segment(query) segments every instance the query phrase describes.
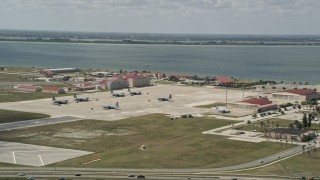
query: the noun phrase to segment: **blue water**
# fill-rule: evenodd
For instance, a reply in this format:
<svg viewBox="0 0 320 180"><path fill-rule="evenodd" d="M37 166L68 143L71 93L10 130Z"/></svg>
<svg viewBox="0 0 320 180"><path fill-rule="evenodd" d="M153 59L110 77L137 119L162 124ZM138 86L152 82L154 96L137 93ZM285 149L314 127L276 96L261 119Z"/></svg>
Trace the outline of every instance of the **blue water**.
<svg viewBox="0 0 320 180"><path fill-rule="evenodd" d="M9 66L48 67L52 68L57 67L71 67L99 69L105 69L117 71L121 69L126 70L142 70L159 71L167 73L181 73L194 74L204 76L222 76L220 75L232 76L236 78L248 79L281 80L289 82L307 82L320 83L319 75L320 67L320 47L316 46L193 46L171 45L124 45L102 44L54 43L7 42L0 42L0 66Z"/></svg>

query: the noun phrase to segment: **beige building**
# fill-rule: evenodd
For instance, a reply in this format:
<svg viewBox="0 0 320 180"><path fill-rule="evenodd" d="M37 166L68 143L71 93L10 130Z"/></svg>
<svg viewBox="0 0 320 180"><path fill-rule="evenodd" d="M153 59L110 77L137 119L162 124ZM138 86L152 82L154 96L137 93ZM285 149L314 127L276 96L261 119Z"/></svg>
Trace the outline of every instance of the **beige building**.
<svg viewBox="0 0 320 180"><path fill-rule="evenodd" d="M135 74L127 74L125 77L127 80L129 87L141 87L150 86L151 82L150 79L151 78L146 76Z"/></svg>
<svg viewBox="0 0 320 180"><path fill-rule="evenodd" d="M103 89L107 89L112 90L128 88L129 87L128 84L127 80L121 77L111 77L113 78L108 78L99 82L100 88Z"/></svg>
<svg viewBox="0 0 320 180"><path fill-rule="evenodd" d="M250 98L252 99L248 99L234 103L232 103L228 104L228 107L231 108L235 108L248 111L251 111L252 113L263 112L271 110L277 109L277 104L273 104L271 100L270 102L267 98Z"/></svg>
<svg viewBox="0 0 320 180"><path fill-rule="evenodd" d="M316 91L307 89L292 89L288 90L280 92L276 92L271 94L272 96L271 98L274 103L278 104L293 103L297 103L301 104L301 102L313 100L316 100L320 98L320 93L319 95Z"/></svg>

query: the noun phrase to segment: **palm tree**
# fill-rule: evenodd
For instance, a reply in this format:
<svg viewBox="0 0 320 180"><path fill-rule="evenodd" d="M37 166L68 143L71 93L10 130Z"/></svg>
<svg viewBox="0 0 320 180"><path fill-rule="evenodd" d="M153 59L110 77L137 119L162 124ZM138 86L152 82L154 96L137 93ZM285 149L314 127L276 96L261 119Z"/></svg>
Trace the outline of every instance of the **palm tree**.
<svg viewBox="0 0 320 180"><path fill-rule="evenodd" d="M305 151L305 145L302 145L302 150L304 154Z"/></svg>

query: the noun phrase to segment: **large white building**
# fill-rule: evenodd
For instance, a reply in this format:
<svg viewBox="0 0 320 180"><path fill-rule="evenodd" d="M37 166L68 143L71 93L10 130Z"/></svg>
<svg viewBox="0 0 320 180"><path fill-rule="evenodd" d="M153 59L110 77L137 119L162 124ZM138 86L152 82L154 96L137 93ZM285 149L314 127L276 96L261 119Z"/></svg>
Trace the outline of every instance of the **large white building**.
<svg viewBox="0 0 320 180"><path fill-rule="evenodd" d="M128 83L129 87L141 87L150 86L151 82L150 84L150 77L145 76L137 74L129 74L125 75L125 77Z"/></svg>
<svg viewBox="0 0 320 180"><path fill-rule="evenodd" d="M128 84L127 80L121 77L111 77L113 78L108 78L99 82L100 88L105 89L113 90L120 89L128 88L129 87Z"/></svg>
<svg viewBox="0 0 320 180"><path fill-rule="evenodd" d="M272 101L271 101L266 98L251 98L253 99L248 99L234 103L232 103L228 104L228 107L231 108L237 108L242 110L251 111L252 113L263 112L276 109L277 108L277 104L272 103Z"/></svg>
<svg viewBox="0 0 320 180"><path fill-rule="evenodd" d="M301 104L301 102L320 99L320 93L319 95L316 91L307 89L291 89L285 91L272 93L272 101L277 104L293 103L297 103Z"/></svg>

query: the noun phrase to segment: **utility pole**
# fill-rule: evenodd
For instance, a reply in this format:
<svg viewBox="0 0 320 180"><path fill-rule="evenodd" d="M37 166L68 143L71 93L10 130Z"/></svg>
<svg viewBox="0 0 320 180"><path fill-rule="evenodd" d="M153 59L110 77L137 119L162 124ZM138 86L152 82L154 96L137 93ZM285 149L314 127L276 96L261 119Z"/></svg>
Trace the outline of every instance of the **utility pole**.
<svg viewBox="0 0 320 180"><path fill-rule="evenodd" d="M242 88L243 88L243 99L241 100L244 100L244 84Z"/></svg>
<svg viewBox="0 0 320 180"><path fill-rule="evenodd" d="M228 87L226 87L226 106L225 104L227 110L228 97L227 99L228 91Z"/></svg>

